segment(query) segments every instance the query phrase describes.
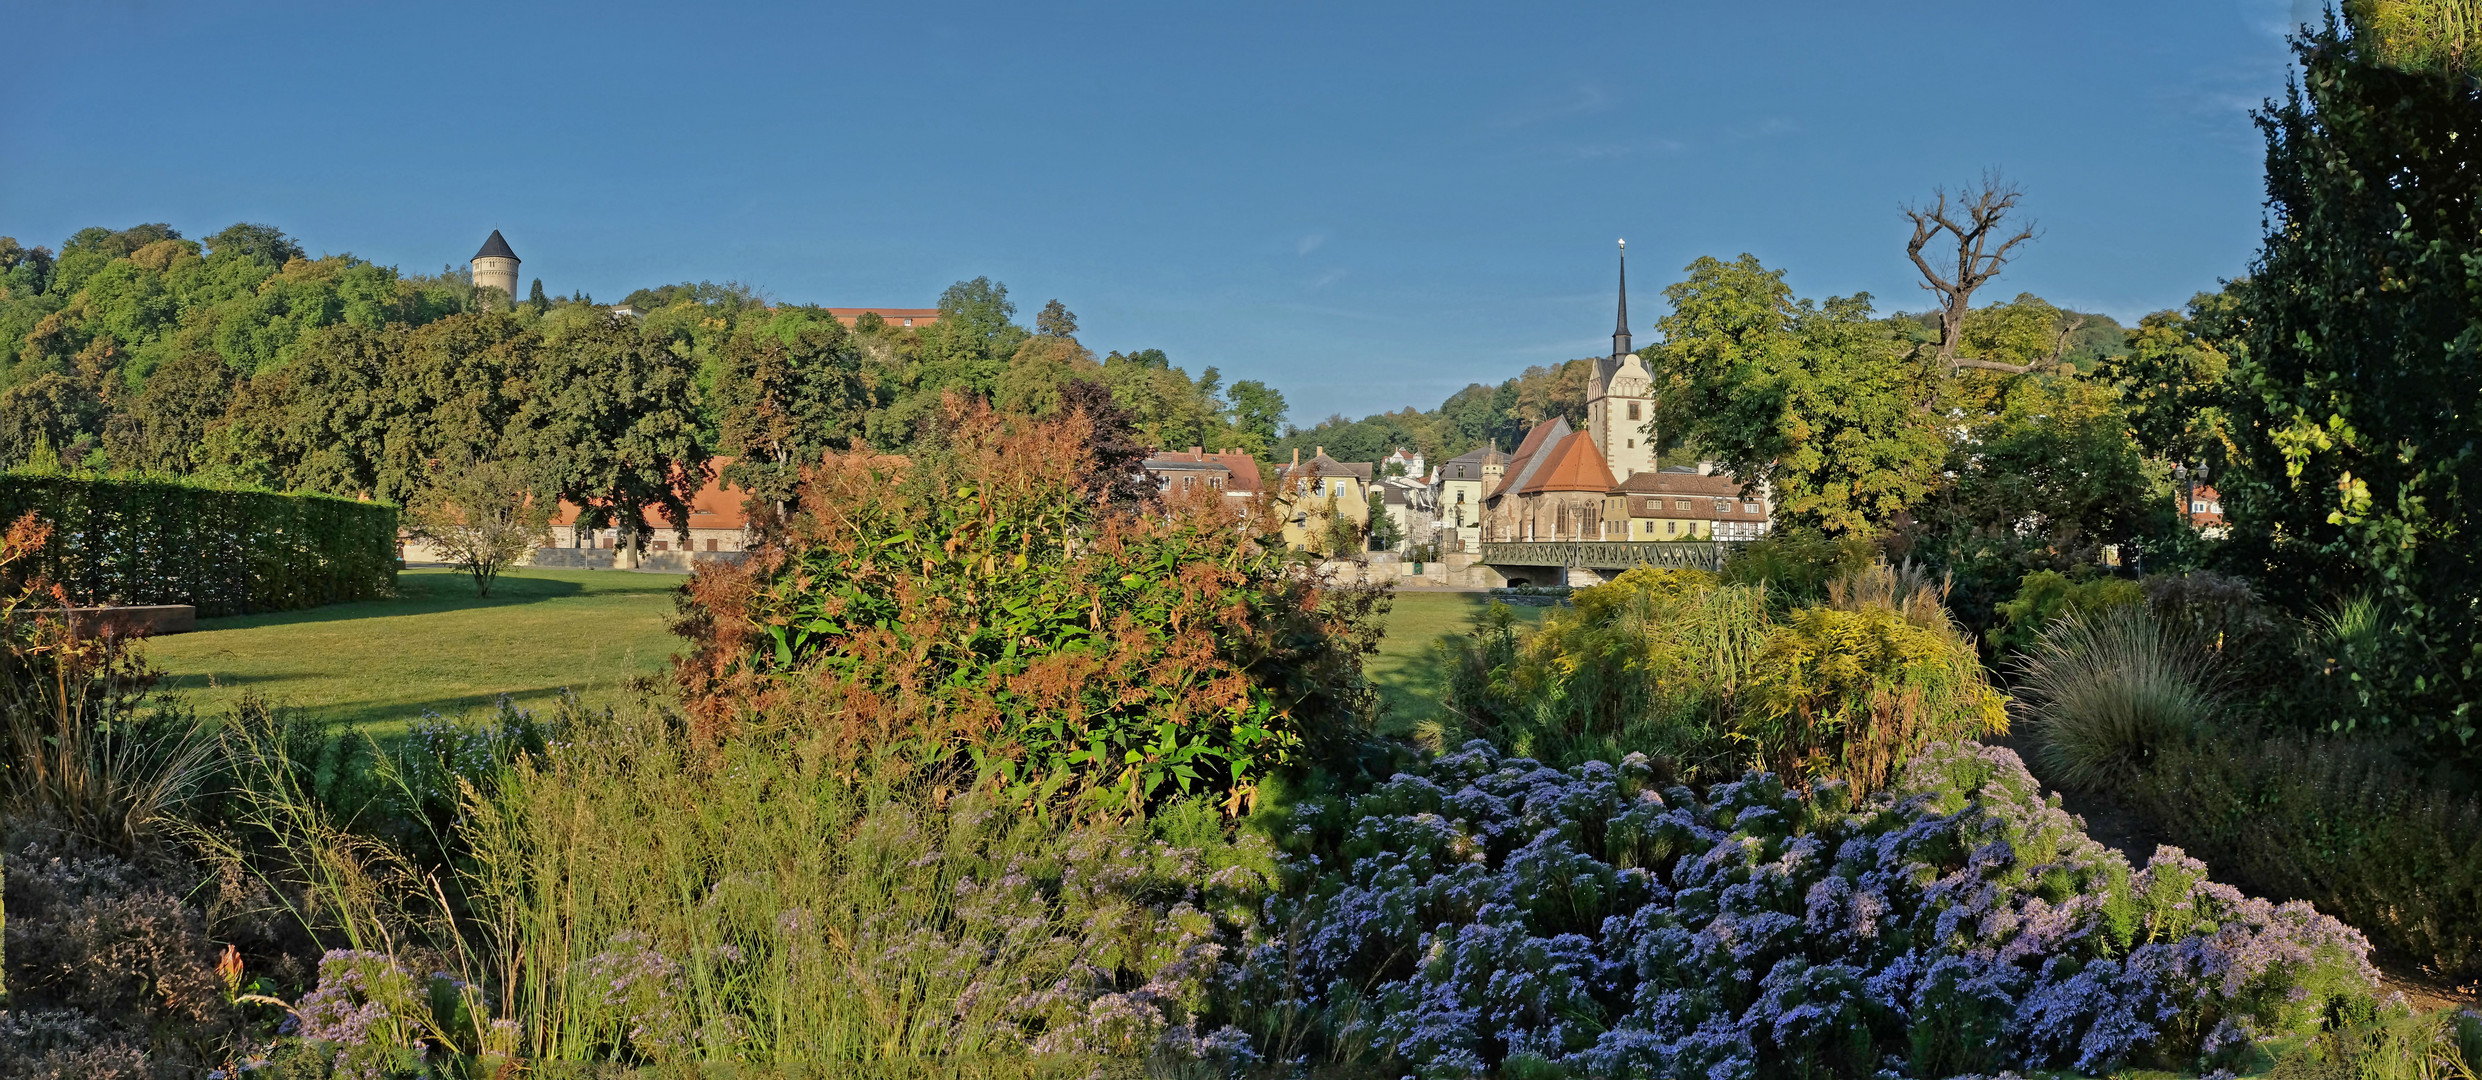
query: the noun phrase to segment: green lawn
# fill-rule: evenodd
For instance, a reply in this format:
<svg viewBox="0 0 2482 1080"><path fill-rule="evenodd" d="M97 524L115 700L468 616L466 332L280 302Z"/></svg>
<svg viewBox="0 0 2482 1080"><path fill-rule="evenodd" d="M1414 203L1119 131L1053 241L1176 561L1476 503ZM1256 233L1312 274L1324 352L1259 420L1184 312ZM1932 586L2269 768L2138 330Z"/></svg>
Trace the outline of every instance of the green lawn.
<svg viewBox="0 0 2482 1080"><path fill-rule="evenodd" d="M412 570L399 574L400 597L392 600L342 604L304 611L199 620L199 631L150 641L148 655L202 715L220 712L247 691L327 719L392 730L430 710L448 714L489 707L503 693L526 705L544 705L568 687L592 703L618 701L631 677L663 670L678 641L667 630L681 576L615 571L523 569L499 578L489 599L475 598L469 577L443 570Z"/></svg>
<svg viewBox="0 0 2482 1080"><path fill-rule="evenodd" d="M389 731L430 711L448 714L487 708L504 693L522 705L541 706L569 687L592 703L618 702L631 677L661 671L678 644L668 631L679 576L612 571L524 569L500 578L490 599L475 599L467 577L443 570L402 572L398 599L337 605L307 611L201 620L199 631L149 642L150 657L167 675L165 682L206 715L221 712L247 691L331 720ZM1460 633L1489 600L1479 593L1409 592L1396 595L1387 634L1369 668L1387 706L1386 729L1401 732L1436 710L1438 686L1428 648L1441 637ZM1545 609L1520 607L1519 613L1536 618Z"/></svg>
<svg viewBox="0 0 2482 1080"><path fill-rule="evenodd" d="M1473 617L1489 606L1488 594L1447 592L1400 592L1395 595L1386 634L1367 668L1386 707L1381 722L1384 731L1400 734L1439 711L1438 696L1443 687L1437 665L1431 660L1430 647L1440 639L1464 633ZM1538 620L1548 607L1515 606L1513 610L1525 621Z"/></svg>

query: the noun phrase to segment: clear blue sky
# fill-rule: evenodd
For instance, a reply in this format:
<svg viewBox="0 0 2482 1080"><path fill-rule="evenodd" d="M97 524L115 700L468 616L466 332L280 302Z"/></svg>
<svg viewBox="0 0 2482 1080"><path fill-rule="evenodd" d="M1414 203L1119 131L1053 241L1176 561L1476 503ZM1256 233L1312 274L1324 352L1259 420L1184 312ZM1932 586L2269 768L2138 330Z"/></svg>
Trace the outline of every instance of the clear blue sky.
<svg viewBox="0 0 2482 1080"><path fill-rule="evenodd" d="M240 219L278 224L309 247L424 271L464 261L495 226L551 291L613 299L643 284L742 280L785 302L926 307L950 281L986 274L1008 285L1024 320L1052 296L1072 307L1096 351L1162 347L1182 366L1269 381L1289 395L1295 421L1437 402L1459 387L1607 347L1615 237L1630 240L1641 341L1663 309L1658 292L1695 255L1754 252L1809 296L1869 290L1884 309L1925 306L1904 253L1899 203L1998 165L2023 184L2045 234L1988 295L2026 291L2130 321L2242 272L2259 236L2261 147L2246 110L2283 88L2283 30L2308 0L1538 4L700 5L61 3L0 0L12 61L0 69L0 232L49 246L79 227L165 220L195 237Z"/></svg>

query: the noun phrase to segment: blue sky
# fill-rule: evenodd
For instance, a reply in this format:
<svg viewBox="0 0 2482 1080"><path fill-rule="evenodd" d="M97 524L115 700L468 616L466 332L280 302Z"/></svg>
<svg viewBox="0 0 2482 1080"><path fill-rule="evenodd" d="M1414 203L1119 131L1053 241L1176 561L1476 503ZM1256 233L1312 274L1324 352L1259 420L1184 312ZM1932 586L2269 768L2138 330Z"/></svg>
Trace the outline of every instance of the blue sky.
<svg viewBox="0 0 2482 1080"><path fill-rule="evenodd" d="M1640 340L1663 310L1658 291L1694 256L1754 252L1808 296L1870 291L1883 309L1921 309L1898 205L1997 165L2022 184L2044 235L1985 295L2027 292L2131 321L2242 272L2260 234L2262 149L2246 110L2283 89L2284 31L2308 0L1834 3L1065 5L909 3L868 6L0 3L13 62L0 68L0 233L51 245L79 227L165 220L195 237L240 219L276 223L316 252L345 252L419 272L464 261L495 226L551 290L614 300L633 287L679 280L742 280L785 302L926 307L950 281L986 274L1008 285L1025 321L1052 296L1070 305L1096 351L1162 347L1182 366L1268 381L1289 395L1294 421L1436 403L1459 387L1608 347L1614 238L1630 240Z"/></svg>

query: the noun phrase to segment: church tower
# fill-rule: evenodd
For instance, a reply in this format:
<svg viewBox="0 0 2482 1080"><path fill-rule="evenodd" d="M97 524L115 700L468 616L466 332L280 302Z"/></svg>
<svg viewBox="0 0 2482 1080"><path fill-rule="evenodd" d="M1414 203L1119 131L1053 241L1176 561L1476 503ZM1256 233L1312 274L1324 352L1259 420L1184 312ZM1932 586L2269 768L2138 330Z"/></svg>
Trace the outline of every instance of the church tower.
<svg viewBox="0 0 2482 1080"><path fill-rule="evenodd" d="M1621 244L1620 288L1617 325L1612 338L1612 356L1596 362L1588 385L1587 426L1589 436L1609 466L1615 482L1624 482L1635 474L1656 472L1655 439L1643 429L1652 417L1652 377L1634 351L1626 310L1625 239Z"/></svg>
<svg viewBox="0 0 2482 1080"><path fill-rule="evenodd" d="M488 287L500 289L505 297L505 303L514 304L517 299L520 260L495 228L471 261L471 272L474 285L479 288Z"/></svg>

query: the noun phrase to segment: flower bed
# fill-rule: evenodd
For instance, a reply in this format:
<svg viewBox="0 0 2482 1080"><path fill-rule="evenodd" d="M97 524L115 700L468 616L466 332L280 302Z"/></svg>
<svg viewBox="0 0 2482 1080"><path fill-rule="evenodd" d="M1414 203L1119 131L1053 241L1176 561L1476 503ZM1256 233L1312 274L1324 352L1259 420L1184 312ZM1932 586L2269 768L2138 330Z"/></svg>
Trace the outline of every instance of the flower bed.
<svg viewBox="0 0 2482 1080"><path fill-rule="evenodd" d="M1269 1056L1350 1059L1426 1076L1941 1077L2024 1067L2098 1073L2134 1064L2205 1070L2233 1064L2255 1038L2310 1030L2331 1006L2367 1005L2376 980L2362 935L2301 903L2274 905L2208 881L2203 864L2165 847L2140 871L2084 835L2077 820L2047 802L2012 752L1944 743L1913 759L1889 791L1851 810L1838 784L1798 793L1761 773L1697 796L1683 787L1659 791L1643 758L1558 771L1475 744L1361 797L1306 809L1291 838L1287 892L1269 902L1264 925L1287 928L1242 959L1232 990Z"/></svg>

